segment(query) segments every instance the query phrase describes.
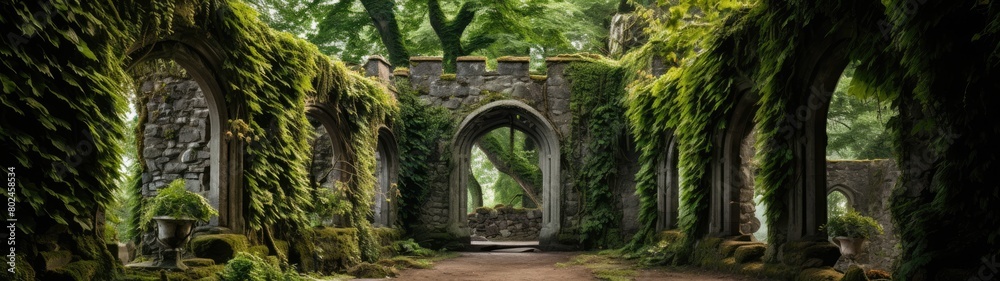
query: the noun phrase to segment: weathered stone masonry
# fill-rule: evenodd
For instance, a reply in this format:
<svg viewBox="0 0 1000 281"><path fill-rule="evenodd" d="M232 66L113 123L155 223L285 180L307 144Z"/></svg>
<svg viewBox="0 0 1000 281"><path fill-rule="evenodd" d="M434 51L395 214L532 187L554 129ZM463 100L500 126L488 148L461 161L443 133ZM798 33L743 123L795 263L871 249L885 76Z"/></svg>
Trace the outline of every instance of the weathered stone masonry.
<svg viewBox="0 0 1000 281"><path fill-rule="evenodd" d="M496 70L486 70L486 59L482 57L462 57L457 60L457 70L454 76L442 74L441 57L412 57L409 73L396 72L397 78L407 76L412 86L421 93L420 99L429 105L441 106L452 111L456 120L462 120L478 106L484 105L486 96L496 97L498 93L508 99L522 102L538 112L553 126L560 143L565 147L571 128L572 116L570 110L571 87L572 79L564 71L576 59L562 58L551 58L546 60L547 76L529 76L529 59L524 57L507 57L498 59ZM439 162L433 164L434 170L432 177L435 183L421 212L420 223L430 233L447 231L449 220L449 177L452 170L448 163L451 152L451 139L443 139L438 142ZM556 179L560 196L558 217L560 228L555 238L564 244L578 244L577 233L579 219L580 195L573 186L573 178L568 167L577 164L560 165L560 178ZM616 187L615 191L620 193L621 202L608 202L624 210L623 219L636 218L638 210L633 181L625 181L626 187ZM559 156L565 162L579 161L579 159L568 159L567 151L560 151ZM633 231L635 227L625 223L623 232ZM623 162L622 167L635 166Z"/></svg>
<svg viewBox="0 0 1000 281"><path fill-rule="evenodd" d="M860 213L874 218L883 226L884 234L870 238L865 252L857 259L859 263L867 264L880 269L890 269L900 254L897 246L899 242L895 235L895 230L891 220L891 213L889 209L889 199L900 173L900 172L893 160L863 160L827 161L827 180L828 192L839 191L848 197L849 205Z"/></svg>
<svg viewBox="0 0 1000 281"><path fill-rule="evenodd" d="M143 134L143 149L142 154L146 169L142 176L143 196L154 196L155 191L176 179L181 178L185 180L187 189L202 194L218 207L217 196L210 195L211 185L211 153L209 143L211 136L209 124L209 110L204 94L195 80L185 77L166 77L160 80L144 81L141 86L142 94L151 97L146 105L147 119Z"/></svg>
<svg viewBox="0 0 1000 281"><path fill-rule="evenodd" d="M482 237L491 241L516 241L537 240L542 221L541 211L537 209L514 208L505 206L496 209L484 207L477 208L468 214L468 218L470 227L473 231L473 236Z"/></svg>

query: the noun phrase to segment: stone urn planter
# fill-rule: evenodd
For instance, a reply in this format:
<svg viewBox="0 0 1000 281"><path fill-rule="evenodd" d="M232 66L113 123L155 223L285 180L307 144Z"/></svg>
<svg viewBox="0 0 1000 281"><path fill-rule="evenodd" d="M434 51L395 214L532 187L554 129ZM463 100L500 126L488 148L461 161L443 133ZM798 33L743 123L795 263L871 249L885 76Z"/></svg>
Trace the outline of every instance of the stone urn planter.
<svg viewBox="0 0 1000 281"><path fill-rule="evenodd" d="M838 246L842 255L849 258L853 258L862 253L864 244L868 240L865 238L854 238L843 236L840 236L831 238L831 242Z"/></svg>
<svg viewBox="0 0 1000 281"><path fill-rule="evenodd" d="M176 270L183 270L187 268L180 259L181 248L190 237L194 223L198 221L207 222L211 217L219 215L203 196L187 190L184 180L179 179L170 183L166 188L162 188L157 191L157 195L147 201L142 214L143 230L154 221L157 226L157 242L161 247L160 256L152 263L152 267Z"/></svg>
<svg viewBox="0 0 1000 281"><path fill-rule="evenodd" d="M177 218L169 216L158 216L153 218L157 225L158 230L157 241L162 247L159 260L153 265L160 268L185 270L188 268L183 263L181 259L181 247L189 240L193 224L198 220L187 218Z"/></svg>
<svg viewBox="0 0 1000 281"><path fill-rule="evenodd" d="M874 236L883 234L883 230L881 225L874 218L862 215L854 210L850 210L841 215L832 217L821 229L827 232L831 236L830 241L838 247L843 257L852 262L861 255L865 241L869 238Z"/></svg>

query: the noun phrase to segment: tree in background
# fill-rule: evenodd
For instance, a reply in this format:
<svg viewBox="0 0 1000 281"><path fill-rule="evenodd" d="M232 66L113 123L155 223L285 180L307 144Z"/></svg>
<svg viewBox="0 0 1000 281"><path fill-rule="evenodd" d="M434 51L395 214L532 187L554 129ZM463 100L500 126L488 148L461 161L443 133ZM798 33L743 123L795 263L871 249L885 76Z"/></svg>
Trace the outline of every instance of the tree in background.
<svg viewBox="0 0 1000 281"><path fill-rule="evenodd" d="M387 55L394 66L405 66L409 55L444 55L446 71L454 72L454 58L466 55L483 55L493 58L508 55L531 56L537 58L563 53L590 52L605 53L609 25L619 3L613 0L514 0L492 1L468 0L460 3L444 2L437 0L350 0L337 2L324 0L247 0L259 10L263 21L276 29L292 33L317 45L323 53L340 57L343 61L358 62L366 55L375 54Z"/></svg>
<svg viewBox="0 0 1000 281"><path fill-rule="evenodd" d="M865 85L855 82L853 78L856 65L852 64L846 68L831 99L828 114L827 132L828 138L827 150L828 158L833 159L884 159L892 157L891 135L887 130L887 121L898 115L887 102L876 93L869 91Z"/></svg>
<svg viewBox="0 0 1000 281"><path fill-rule="evenodd" d="M473 150L472 172L474 178L478 178L477 184L481 184L480 191L471 190L478 187L470 184L470 206L474 207L500 204L533 208L541 205L538 199L541 183L541 170L537 164L538 155L531 142L523 132L509 128L499 128L488 133L479 139ZM476 193L483 198L472 198ZM475 206L471 206L473 201L480 202Z"/></svg>

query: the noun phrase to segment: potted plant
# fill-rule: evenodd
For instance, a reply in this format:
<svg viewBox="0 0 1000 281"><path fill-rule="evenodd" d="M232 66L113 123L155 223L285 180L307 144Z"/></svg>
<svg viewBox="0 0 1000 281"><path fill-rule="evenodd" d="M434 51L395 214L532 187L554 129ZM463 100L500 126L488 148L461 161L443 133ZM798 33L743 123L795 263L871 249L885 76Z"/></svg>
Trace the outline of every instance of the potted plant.
<svg viewBox="0 0 1000 281"><path fill-rule="evenodd" d="M178 179L173 181L164 188L159 189L158 194L147 201L141 218L144 226L153 221L157 224L158 233L157 240L163 247L159 260L152 265L157 267L178 269L182 270L186 269L180 259L180 247L188 240L194 222L199 221L206 222L214 216L218 216L217 212L202 195L186 190L184 180Z"/></svg>
<svg viewBox="0 0 1000 281"><path fill-rule="evenodd" d="M864 242L869 238L875 235L883 234L883 228L876 220L870 217L862 215L854 210L850 210L844 214L831 218L826 225L825 228L831 238L831 241L839 247L842 255L852 258L856 255L861 253Z"/></svg>

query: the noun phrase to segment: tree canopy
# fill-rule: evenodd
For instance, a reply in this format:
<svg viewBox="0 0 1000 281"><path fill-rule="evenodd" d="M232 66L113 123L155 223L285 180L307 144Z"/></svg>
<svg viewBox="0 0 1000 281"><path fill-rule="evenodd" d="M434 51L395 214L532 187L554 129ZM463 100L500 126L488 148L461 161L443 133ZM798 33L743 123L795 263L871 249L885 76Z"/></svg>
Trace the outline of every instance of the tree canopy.
<svg viewBox="0 0 1000 281"><path fill-rule="evenodd" d="M482 55L494 58L507 55L530 56L538 58L564 53L590 52L603 53L606 47L610 22L619 5L618 1L608 0L591 1L583 0L526 0L442 2L438 0L358 0L336 1L314 0L247 0L260 11L260 18L274 28L291 33L318 45L321 51L349 62L359 62L366 55L386 55L394 66L407 66L406 58L411 55L444 55L446 71L453 71L455 57L468 55Z"/></svg>

